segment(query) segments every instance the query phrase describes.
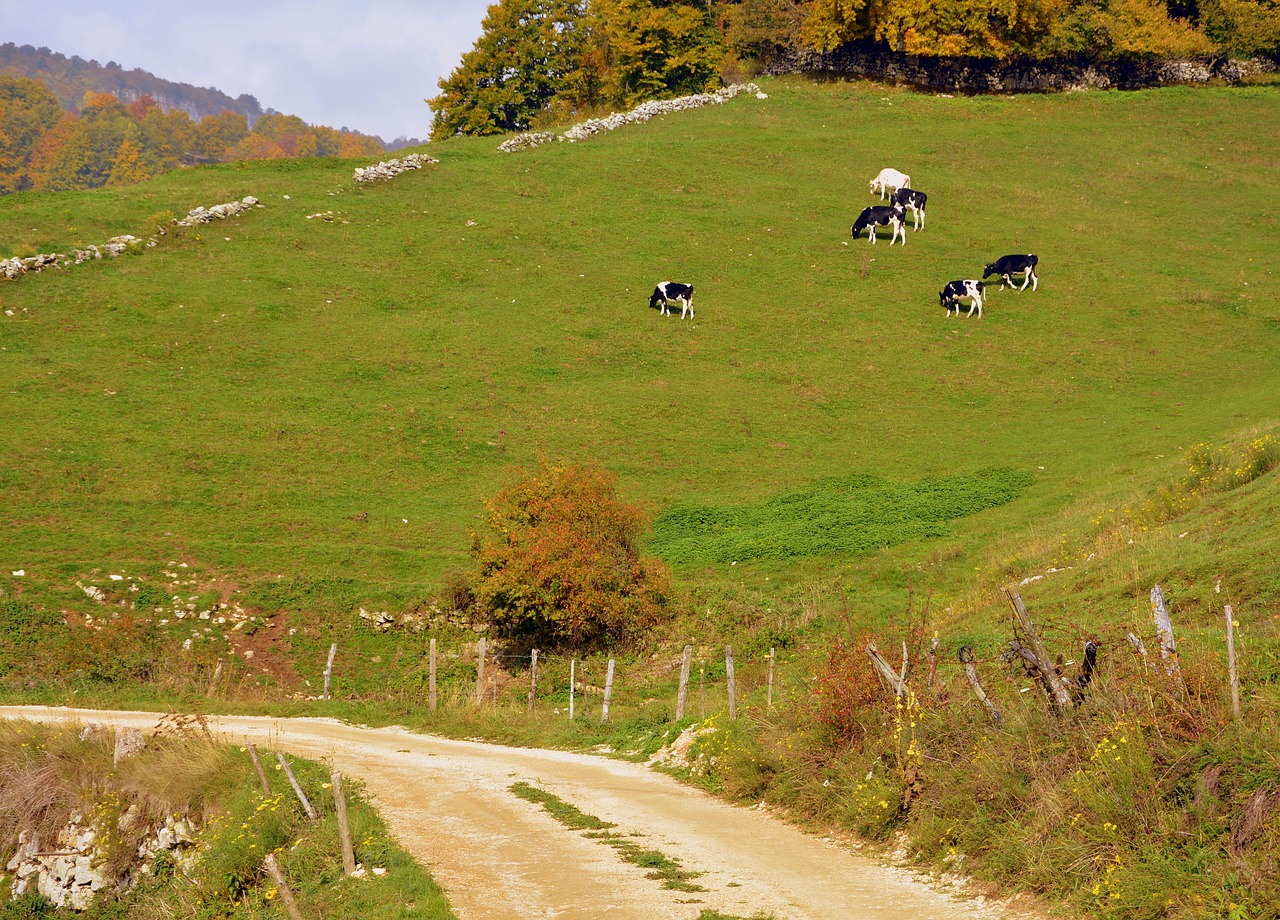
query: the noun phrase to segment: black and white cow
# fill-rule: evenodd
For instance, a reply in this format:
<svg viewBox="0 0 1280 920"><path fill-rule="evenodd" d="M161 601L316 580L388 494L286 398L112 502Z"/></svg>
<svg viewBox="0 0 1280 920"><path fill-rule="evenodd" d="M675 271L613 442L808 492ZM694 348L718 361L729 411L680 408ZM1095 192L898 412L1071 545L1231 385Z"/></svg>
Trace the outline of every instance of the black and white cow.
<svg viewBox="0 0 1280 920"><path fill-rule="evenodd" d="M881 226L888 226L892 228L891 247L900 234L904 245L906 237L905 232L905 211L901 205L894 204L886 206L871 206L864 209L851 228L852 237L856 240L861 229L868 229L870 243L876 244L876 227Z"/></svg>
<svg viewBox="0 0 1280 920"><path fill-rule="evenodd" d="M1029 281L1032 285L1034 292L1038 286L1038 280L1035 273L1035 269L1038 264L1038 257L1033 254L1015 254L1003 256L995 262L986 265L983 276L984 280L992 274L1001 276L1001 291L1007 286L1011 287L1015 286L1010 277L1013 274L1024 274L1023 284L1018 290L1024 290Z"/></svg>
<svg viewBox="0 0 1280 920"><path fill-rule="evenodd" d="M982 296L985 290L984 281L968 280L951 280L940 293L941 305L947 310L949 318L953 312L958 315L960 311L960 299L966 299L970 301L967 317L972 316L976 308L977 316L981 319L983 306Z"/></svg>
<svg viewBox="0 0 1280 920"><path fill-rule="evenodd" d="M650 308L661 307L660 312L664 315L669 315L670 311L669 306L671 302L679 302L682 306L681 319L685 318L686 314L693 317L692 299L694 290L693 285L667 281L663 281L656 286L650 300Z"/></svg>
<svg viewBox="0 0 1280 920"><path fill-rule="evenodd" d="M925 222L925 209L928 196L923 192L909 188L900 188L892 195L892 202L903 207L904 209L911 210L913 215L913 230L921 229Z"/></svg>

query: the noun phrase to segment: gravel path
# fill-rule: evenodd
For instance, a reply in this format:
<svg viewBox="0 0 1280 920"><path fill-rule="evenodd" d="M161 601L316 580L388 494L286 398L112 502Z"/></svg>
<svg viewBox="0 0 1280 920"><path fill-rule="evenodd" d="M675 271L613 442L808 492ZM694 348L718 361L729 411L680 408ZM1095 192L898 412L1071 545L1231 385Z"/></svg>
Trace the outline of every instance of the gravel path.
<svg viewBox="0 0 1280 920"><path fill-rule="evenodd" d="M732 806L643 766L589 755L443 739L395 728L367 729L329 720L221 716L209 718L211 728L233 742L253 741L263 748L327 761L344 773L362 779L395 837L436 876L462 920L549 918L560 920L694 920L705 907L745 917L765 910L784 920L851 918L858 920L985 920L999 915L989 907L959 902L918 882L906 872L884 867L832 843L806 834L759 810ZM664 890L641 869L620 860L613 849L565 828L536 806L513 795L508 788L519 780L539 785L585 812L617 824L616 832L639 835L637 842L680 860L685 868L705 873L696 881L709 891L694 893ZM85 722L153 729L160 714L39 707L0 707L0 717Z"/></svg>

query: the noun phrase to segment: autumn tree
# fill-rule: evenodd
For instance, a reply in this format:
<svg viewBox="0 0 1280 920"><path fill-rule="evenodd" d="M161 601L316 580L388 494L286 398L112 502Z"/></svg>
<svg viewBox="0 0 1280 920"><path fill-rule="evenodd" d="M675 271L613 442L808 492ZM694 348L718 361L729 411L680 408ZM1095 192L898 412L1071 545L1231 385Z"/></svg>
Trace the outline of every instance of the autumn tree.
<svg viewBox="0 0 1280 920"><path fill-rule="evenodd" d="M230 150L242 141L249 133L247 118L244 114L224 110L219 116L205 116L196 127L193 154L198 162L220 162L228 159Z"/></svg>
<svg viewBox="0 0 1280 920"><path fill-rule="evenodd" d="M1202 27L1208 38L1221 48L1232 53L1247 56L1265 56L1274 58L1280 55L1280 2L1276 0L1201 0L1198 10Z"/></svg>
<svg viewBox="0 0 1280 920"><path fill-rule="evenodd" d="M119 99L108 94L87 93L85 99L85 104L71 134L51 158L43 186L51 190L103 187L107 183L121 145L127 137L137 145L139 136L138 128Z"/></svg>
<svg viewBox="0 0 1280 920"><path fill-rule="evenodd" d="M109 187L127 186L143 181L152 175L144 163L139 146L127 136L121 143L117 151L105 184Z"/></svg>
<svg viewBox="0 0 1280 920"><path fill-rule="evenodd" d="M767 64L780 50L797 46L806 11L806 4L799 0L743 0L729 5L725 13L725 41L737 57Z"/></svg>
<svg viewBox="0 0 1280 920"><path fill-rule="evenodd" d="M580 0L502 0L490 6L482 24L483 31L472 50L463 55L460 65L439 84L441 93L427 102L435 113L430 137L435 140L461 134L484 135L528 129L533 118L548 108L556 96L589 105L597 88L591 69L585 66L590 34L585 21L585 4Z"/></svg>
<svg viewBox="0 0 1280 920"><path fill-rule="evenodd" d="M592 5L593 21L605 46L604 96L612 103L629 106L645 99L703 92L720 87L719 67L724 51L710 3L660 2L653 0L598 0Z"/></svg>
<svg viewBox="0 0 1280 920"><path fill-rule="evenodd" d="M24 78L0 75L0 194L7 194L29 188L34 184L30 169L30 161L41 139L58 123L62 110L53 94L42 83Z"/></svg>
<svg viewBox="0 0 1280 920"><path fill-rule="evenodd" d="M662 617L668 583L665 566L640 554L640 538L648 519L641 509L619 497L615 478L599 466L547 465L526 474L488 503L487 529L473 537L473 552L477 565L473 590L476 602L499 633L545 646L568 645L580 646L601 641L624 641L645 632Z"/></svg>

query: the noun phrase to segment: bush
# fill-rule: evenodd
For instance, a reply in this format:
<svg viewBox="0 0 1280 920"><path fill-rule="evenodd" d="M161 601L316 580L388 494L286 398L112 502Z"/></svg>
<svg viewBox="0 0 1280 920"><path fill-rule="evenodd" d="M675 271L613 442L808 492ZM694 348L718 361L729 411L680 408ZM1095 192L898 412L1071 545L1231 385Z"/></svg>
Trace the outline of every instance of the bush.
<svg viewBox="0 0 1280 920"><path fill-rule="evenodd" d="M501 634L549 646L630 640L655 624L663 616L668 577L662 563L640 556L639 539L648 519L642 510L618 497L615 477L600 467L542 465L536 472L524 472L519 481L488 503L488 532L474 535L473 552L479 564L474 586L475 602Z"/></svg>

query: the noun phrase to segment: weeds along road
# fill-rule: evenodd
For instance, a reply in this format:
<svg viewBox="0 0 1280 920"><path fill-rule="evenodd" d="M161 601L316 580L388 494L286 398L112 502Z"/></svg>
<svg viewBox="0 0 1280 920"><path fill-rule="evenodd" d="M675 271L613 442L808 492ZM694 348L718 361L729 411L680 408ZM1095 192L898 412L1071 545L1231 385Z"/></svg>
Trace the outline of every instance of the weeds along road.
<svg viewBox="0 0 1280 920"><path fill-rule="evenodd" d="M334 768L363 781L392 832L438 879L462 919L553 918L568 920L693 920L705 907L745 917L764 910L783 920L849 918L860 920L970 920L998 916L994 911L958 902L913 880L906 872L885 867L802 832L762 812L730 805L643 766L589 755L442 739L394 728L366 729L329 720L210 716L210 727L233 743L252 741L265 751L279 751L330 762ZM564 827L538 807L509 792L517 780L538 785L586 812L617 824L616 832L639 835L637 843L682 861L684 868L706 873L696 880L707 892L665 891L640 868L622 861L612 848ZM0 707L0 717L49 722L80 721L153 730L160 714L43 707Z"/></svg>

